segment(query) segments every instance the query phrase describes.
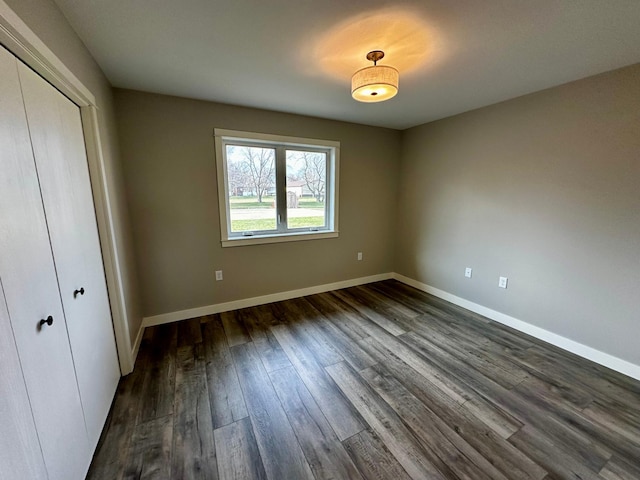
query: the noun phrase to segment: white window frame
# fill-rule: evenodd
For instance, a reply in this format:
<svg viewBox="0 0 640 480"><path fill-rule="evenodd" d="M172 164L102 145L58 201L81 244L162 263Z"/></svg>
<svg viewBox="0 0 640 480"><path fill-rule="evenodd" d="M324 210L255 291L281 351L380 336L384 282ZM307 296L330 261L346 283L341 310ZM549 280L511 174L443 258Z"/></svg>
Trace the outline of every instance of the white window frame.
<svg viewBox="0 0 640 480"><path fill-rule="evenodd" d="M317 239L334 238L339 236L338 223L338 199L340 142L334 141L313 139L222 129L215 128L214 132L220 217L221 241L223 247L227 247ZM227 144L271 148L276 149L276 191L277 195L276 216L276 231L243 232L231 232L229 205L228 177L226 155ZM327 154L327 168L325 192L325 227L317 228L301 228L291 229L287 227L286 188L286 159L285 150L302 150L323 152Z"/></svg>

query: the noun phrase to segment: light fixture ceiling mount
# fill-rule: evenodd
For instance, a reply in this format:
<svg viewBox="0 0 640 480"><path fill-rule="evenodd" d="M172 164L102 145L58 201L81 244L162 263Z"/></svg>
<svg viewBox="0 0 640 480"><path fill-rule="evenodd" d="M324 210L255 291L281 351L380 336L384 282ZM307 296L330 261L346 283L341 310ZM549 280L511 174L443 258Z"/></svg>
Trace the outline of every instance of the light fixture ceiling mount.
<svg viewBox="0 0 640 480"><path fill-rule="evenodd" d="M373 61L375 66L377 62L383 58L384 58L384 52L380 50L375 50L370 52L369 52L366 57L369 61Z"/></svg>
<svg viewBox="0 0 640 480"><path fill-rule="evenodd" d="M380 50L375 50L368 53L366 58L375 64L357 71L352 77L352 97L357 101L369 103L385 101L395 96L398 91L399 75L398 70L390 66L386 66L377 65L377 62L384 57L384 52Z"/></svg>

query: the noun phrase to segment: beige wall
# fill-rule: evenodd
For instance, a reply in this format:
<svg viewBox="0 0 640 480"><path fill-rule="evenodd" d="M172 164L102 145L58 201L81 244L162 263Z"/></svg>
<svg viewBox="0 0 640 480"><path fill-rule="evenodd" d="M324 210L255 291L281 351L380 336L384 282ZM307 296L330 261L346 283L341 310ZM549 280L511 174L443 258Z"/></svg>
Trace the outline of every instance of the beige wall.
<svg viewBox="0 0 640 480"><path fill-rule="evenodd" d="M640 330L640 65L636 65L403 131L396 253L396 267L398 272L463 298L517 318L628 361L640 365L638 337ZM510 277L507 291L497 287L499 275ZM473 279L464 279L464 267L473 267Z"/></svg>
<svg viewBox="0 0 640 480"><path fill-rule="evenodd" d="M112 90L110 85L95 61L54 3L49 0L5 0L8 5L53 52L83 83L94 94L99 110L99 119L107 179L111 188L110 195L113 212L116 240L122 274L123 285L131 342L135 340L142 319L139 301L138 284L125 191L120 162L114 112Z"/></svg>
<svg viewBox="0 0 640 480"><path fill-rule="evenodd" d="M133 224L139 275L141 280L144 316L149 316L234 300L297 289L392 271L393 234L400 135L398 131L260 110L125 90L116 90L117 119L123 155L125 176ZM213 135L214 128L219 128L340 141L340 238L223 248L221 243ZM216 283L213 271L224 270L224 280ZM359 262L355 259L358 251L364 252L364 260Z"/></svg>
<svg viewBox="0 0 640 480"><path fill-rule="evenodd" d="M100 69L51 0L5 0L97 97L115 219L131 337L135 339L141 317L397 270L407 276L637 364L640 354L634 340L640 321L640 65L633 66L415 128L402 132L311 118L121 90L116 91L117 116L114 112L112 91ZM341 236L336 239L221 249L212 134L214 127L339 140L342 144L340 216ZM116 133L116 119L121 139L126 187L122 177ZM510 277L507 291L496 287L498 275ZM474 278L466 281L462 274L465 266L474 267ZM214 282L215 269L224 269L225 281ZM128 227L130 213L134 225L135 243ZM366 254L363 263L354 260L358 250ZM138 296L136 262L143 289Z"/></svg>
<svg viewBox="0 0 640 480"><path fill-rule="evenodd" d="M116 118L112 90L97 64L51 0L4 0L95 95L98 103L108 179L110 184L130 335L135 339L141 317L391 271L399 273L640 365L640 351L635 342L640 324L640 70L639 64L422 126L404 132L122 90L116 91ZM221 249L212 135L214 127L338 140L342 141L340 216L341 236L337 239ZM121 135L126 189L119 157L116 121ZM496 287L498 275L510 277L507 291ZM143 305L139 303L136 263L140 270ZM213 271L224 269L225 281L215 283ZM461 275L467 265L475 269L471 281ZM365 253L364 262L354 260L357 250ZM129 213L133 218L135 243L129 228Z"/></svg>

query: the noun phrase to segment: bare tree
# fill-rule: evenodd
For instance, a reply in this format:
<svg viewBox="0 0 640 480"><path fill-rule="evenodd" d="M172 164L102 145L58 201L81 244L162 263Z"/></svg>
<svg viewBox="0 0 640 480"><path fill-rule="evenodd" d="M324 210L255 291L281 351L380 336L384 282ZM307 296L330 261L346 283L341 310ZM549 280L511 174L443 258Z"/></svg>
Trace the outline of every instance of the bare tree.
<svg viewBox="0 0 640 480"><path fill-rule="evenodd" d="M308 189L316 199L320 203L324 202L325 197L326 175L326 155L322 153L310 152L300 152L301 167L300 174Z"/></svg>
<svg viewBox="0 0 640 480"><path fill-rule="evenodd" d="M241 195L243 190L247 185L247 177L243 169L241 164L237 162L228 162L227 171L228 180L230 195L235 196Z"/></svg>
<svg viewBox="0 0 640 480"><path fill-rule="evenodd" d="M262 203L262 198L268 191L268 189L274 186L275 178L274 174L275 168L275 153L273 149L241 146L234 149L239 155L239 159L236 164L238 168L233 170L238 182L243 184L243 186L250 186L252 190L258 196L258 202ZM229 180L231 184L231 175Z"/></svg>

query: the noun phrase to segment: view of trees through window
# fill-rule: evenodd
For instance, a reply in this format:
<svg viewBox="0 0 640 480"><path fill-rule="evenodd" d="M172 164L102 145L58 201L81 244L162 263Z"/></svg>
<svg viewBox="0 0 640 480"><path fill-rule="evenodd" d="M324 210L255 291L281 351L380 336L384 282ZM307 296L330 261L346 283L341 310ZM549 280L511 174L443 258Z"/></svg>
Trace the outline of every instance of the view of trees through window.
<svg viewBox="0 0 640 480"><path fill-rule="evenodd" d="M226 145L227 175L231 232L277 231L276 154L275 148L236 145ZM286 150L286 197L287 229L301 228L312 229L326 226L325 204L327 160L326 153L297 150Z"/></svg>
<svg viewBox="0 0 640 480"><path fill-rule="evenodd" d="M325 226L326 158L326 153L288 150L286 154L286 180L287 202L287 218L288 228L312 228Z"/></svg>

